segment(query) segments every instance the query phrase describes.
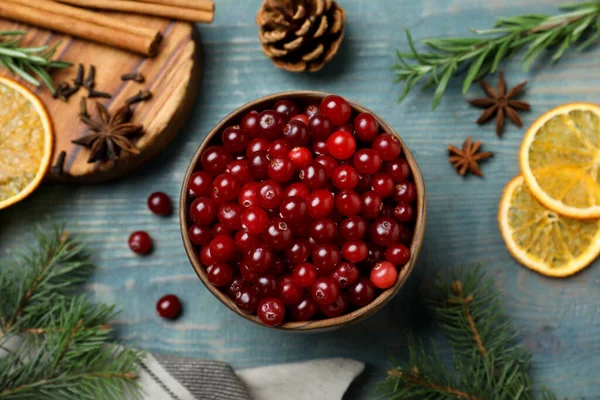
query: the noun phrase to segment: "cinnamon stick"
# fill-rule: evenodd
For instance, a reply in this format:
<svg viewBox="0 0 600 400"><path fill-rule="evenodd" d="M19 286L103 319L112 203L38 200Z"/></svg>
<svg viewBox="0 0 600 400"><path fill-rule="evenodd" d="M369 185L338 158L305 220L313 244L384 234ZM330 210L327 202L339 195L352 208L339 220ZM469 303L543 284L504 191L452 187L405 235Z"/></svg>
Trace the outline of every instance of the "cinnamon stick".
<svg viewBox="0 0 600 400"><path fill-rule="evenodd" d="M39 8L32 4L26 5L20 3L13 0L2 0L0 3L0 17L6 18L82 38L145 55L152 56L156 54L158 43L156 39L124 31L111 28L68 16L57 12L52 12Z"/></svg>
<svg viewBox="0 0 600 400"><path fill-rule="evenodd" d="M145 3L153 3L173 6L207 11L214 12L215 4L213 0L132 0L135 1Z"/></svg>
<svg viewBox="0 0 600 400"><path fill-rule="evenodd" d="M63 4L57 3L51 0L34 0L34 3L30 0L10 0L13 2L23 4L23 5L74 18L94 24L100 25L120 31L124 31L135 34L141 35L149 38L152 40L159 40L161 34L159 30L131 24L125 24L113 17Z"/></svg>
<svg viewBox="0 0 600 400"><path fill-rule="evenodd" d="M215 14L211 11L205 11L196 9L159 4L142 2L129 0L53 0L61 3L65 3L80 7L102 10L116 11L146 15L151 15L161 17L194 22L211 23Z"/></svg>

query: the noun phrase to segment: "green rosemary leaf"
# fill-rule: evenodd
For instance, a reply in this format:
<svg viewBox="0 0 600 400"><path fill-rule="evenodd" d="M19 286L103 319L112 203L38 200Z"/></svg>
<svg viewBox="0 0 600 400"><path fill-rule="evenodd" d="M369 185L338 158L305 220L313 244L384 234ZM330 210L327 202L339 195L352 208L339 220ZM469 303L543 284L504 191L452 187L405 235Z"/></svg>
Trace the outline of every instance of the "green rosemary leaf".
<svg viewBox="0 0 600 400"><path fill-rule="evenodd" d="M15 73L21 77L26 81L31 84L37 86L41 85L40 84L34 77L29 74L16 63L15 62L11 62L7 65L9 65L9 70Z"/></svg>
<svg viewBox="0 0 600 400"><path fill-rule="evenodd" d="M435 109L441 100L441 99L451 77L454 73L457 67L457 64L450 64L443 73L436 90L434 93L434 97L432 105L432 109Z"/></svg>
<svg viewBox="0 0 600 400"><path fill-rule="evenodd" d="M26 34L27 33L26 31L18 30L15 30L11 31L0 31L0 36L22 36Z"/></svg>
<svg viewBox="0 0 600 400"><path fill-rule="evenodd" d="M40 67L36 65L31 65L30 67L39 77L51 92L52 93L56 92L53 86L53 81L51 77L47 71Z"/></svg>
<svg viewBox="0 0 600 400"><path fill-rule="evenodd" d="M475 61L471 63L470 67L463 82L462 93L464 94L467 92L482 66L491 49L488 45L488 48L482 49L483 50L479 56Z"/></svg>
<svg viewBox="0 0 600 400"><path fill-rule="evenodd" d="M420 56L420 55L416 49L411 35L409 30L407 29L405 30L409 46L416 60L422 63L426 61Z"/></svg>

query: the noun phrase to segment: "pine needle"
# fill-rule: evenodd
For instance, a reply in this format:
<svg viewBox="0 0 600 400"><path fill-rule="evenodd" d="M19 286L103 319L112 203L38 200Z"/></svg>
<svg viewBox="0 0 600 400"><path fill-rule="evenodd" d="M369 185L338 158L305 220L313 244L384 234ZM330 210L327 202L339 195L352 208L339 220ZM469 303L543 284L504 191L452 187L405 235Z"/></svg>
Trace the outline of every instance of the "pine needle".
<svg viewBox="0 0 600 400"><path fill-rule="evenodd" d="M397 76L396 82L404 82L404 89L398 102L403 100L417 83L424 82L424 89L436 86L431 109L435 109L441 100L449 81L453 76L466 71L462 86L463 94L467 92L472 83L495 71L503 60L511 57L521 49L526 49L521 61L526 72L542 52L551 48L554 52L551 58L552 64L560 59L569 48L579 42L578 50L583 50L594 44L600 37L600 0L586 3L575 3L561 6L565 13L553 16L543 15L524 15L498 19L492 29L482 30L470 30L478 36L469 37L425 39L421 42L430 49L422 54L418 51L408 30L406 34L410 52L397 52L397 63L391 68Z"/></svg>
<svg viewBox="0 0 600 400"><path fill-rule="evenodd" d="M72 64L60 61L52 60L57 48L58 43L52 46L24 47L20 47L21 37L27 33L26 31L0 31L0 65L22 78L31 84L36 86L40 86L40 80L45 84L52 93L55 93L54 85L52 79L48 73L49 69L56 68L58 69L67 67Z"/></svg>

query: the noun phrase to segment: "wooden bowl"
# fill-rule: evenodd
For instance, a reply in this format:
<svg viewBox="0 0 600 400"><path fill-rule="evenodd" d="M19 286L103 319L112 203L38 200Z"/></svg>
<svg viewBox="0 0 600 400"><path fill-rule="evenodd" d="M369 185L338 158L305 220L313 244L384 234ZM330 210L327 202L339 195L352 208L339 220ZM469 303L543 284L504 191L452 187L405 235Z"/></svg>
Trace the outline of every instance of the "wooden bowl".
<svg viewBox="0 0 600 400"><path fill-rule="evenodd" d="M373 112L356 103L348 102L353 109L353 113L369 112L375 116L382 131L398 136L402 145L402 151L412 171L412 176L417 189L416 218L414 234L410 248L412 253L409 262L400 269L398 279L394 286L382 292L368 305L352 312L335 318L297 322L287 322L273 328L290 331L320 331L336 329L361 320L373 314L385 306L401 289L412 272L422 244L426 220L426 196L424 184L421 173L416 162L403 141L391 126ZM291 100L302 106L318 103L330 93L311 91L291 91L271 95L257 99L238 108L223 119L212 129L196 151L189 165L183 181L180 197L180 224L183 241L188 257L200 279L212 294L234 312L246 319L264 326L256 316L247 314L239 309L233 300L208 281L206 270L200 261L197 249L188 238L189 220L187 215L190 204L188 194L188 181L199 163L201 154L215 136L220 135L227 126L238 124L246 113L252 110L258 111L270 108L279 100L286 99Z"/></svg>

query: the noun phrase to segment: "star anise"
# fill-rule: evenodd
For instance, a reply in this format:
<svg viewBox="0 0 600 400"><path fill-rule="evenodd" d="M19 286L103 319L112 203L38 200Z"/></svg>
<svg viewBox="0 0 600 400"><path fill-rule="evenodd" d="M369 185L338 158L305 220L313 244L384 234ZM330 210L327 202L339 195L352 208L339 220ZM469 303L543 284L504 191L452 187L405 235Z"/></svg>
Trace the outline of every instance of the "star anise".
<svg viewBox="0 0 600 400"><path fill-rule="evenodd" d="M522 127L522 122L517 111L529 111L531 106L527 102L511 99L523 91L527 81L523 82L506 92L506 86L503 73L499 72L497 91L485 81L481 79L480 83L482 88L488 97L486 98L480 98L469 101L470 104L481 108L486 108L477 121L478 124L482 124L495 116L496 118L496 135L501 136L504 126L505 118L510 119L516 126Z"/></svg>
<svg viewBox="0 0 600 400"><path fill-rule="evenodd" d="M462 145L462 150L452 145L448 145L448 149L450 154L449 161L460 175L464 176L468 171L477 176L483 176L480 168L478 164L479 162L488 158L493 157L493 152L480 152L479 150L483 142L479 141L472 143L472 137L468 137Z"/></svg>
<svg viewBox="0 0 600 400"><path fill-rule="evenodd" d="M90 149L90 155L88 159L88 163L92 163L100 160L104 161L109 160L113 161L118 159L122 150L134 154L139 154L140 152L130 140L131 137L141 133L143 127L129 122L131 115L131 109L126 105L117 110L113 116L110 116L105 106L96 101L97 120L93 119L85 112L80 113L80 118L93 132L71 142Z"/></svg>

